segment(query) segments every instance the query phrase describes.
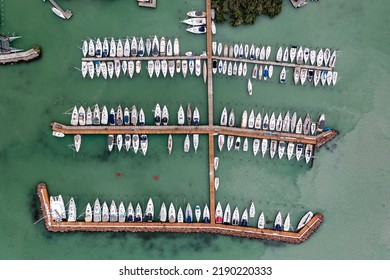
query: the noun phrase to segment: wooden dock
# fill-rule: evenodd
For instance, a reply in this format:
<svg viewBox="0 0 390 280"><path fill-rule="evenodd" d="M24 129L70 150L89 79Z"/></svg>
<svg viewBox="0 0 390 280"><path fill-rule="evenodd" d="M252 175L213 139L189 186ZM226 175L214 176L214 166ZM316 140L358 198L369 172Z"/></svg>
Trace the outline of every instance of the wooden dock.
<svg viewBox="0 0 390 280"><path fill-rule="evenodd" d="M23 61L26 62L31 61L38 58L40 56L40 52L41 52L39 48L32 48L26 51L0 55L0 63L3 64L8 64L15 63Z"/></svg>
<svg viewBox="0 0 390 280"><path fill-rule="evenodd" d="M301 229L297 232L278 231L271 229L261 229L253 227L245 227L211 223L187 223L137 222L126 222L122 223L116 222L88 222L90 223L80 221L74 222L57 222L52 219L50 209L50 197L45 183L39 183L37 187L37 194L39 198L42 212L47 230L51 232L78 232L82 231L97 232L161 232L184 233L213 233L241 237L268 240L297 244L302 243L310 237L320 225L324 219L323 215L319 213L315 214L311 220Z"/></svg>
<svg viewBox="0 0 390 280"><path fill-rule="evenodd" d="M49 0L50 3L63 14L66 19L70 19L72 16L72 12L69 10L64 11L55 1L56 0Z"/></svg>
<svg viewBox="0 0 390 280"><path fill-rule="evenodd" d="M132 57L134 56L124 57L99 57L101 58L93 57L84 57L80 60L85 61L112 61L116 60L125 61L131 61L131 60L135 61L140 60L140 61L159 60L180 60L195 59L208 59L208 57L199 55L200 56L147 56L139 57L141 56Z"/></svg>

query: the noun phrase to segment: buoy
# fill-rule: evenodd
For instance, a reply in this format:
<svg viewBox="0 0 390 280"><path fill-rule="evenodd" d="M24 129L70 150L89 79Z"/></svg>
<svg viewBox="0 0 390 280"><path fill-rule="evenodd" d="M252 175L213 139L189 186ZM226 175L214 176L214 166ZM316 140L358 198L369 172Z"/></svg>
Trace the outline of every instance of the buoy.
<svg viewBox="0 0 390 280"><path fill-rule="evenodd" d="M120 177L121 175L121 173L116 173L115 175L116 177Z"/></svg>
<svg viewBox="0 0 390 280"><path fill-rule="evenodd" d="M154 180L158 180L160 178L156 175L153 176Z"/></svg>

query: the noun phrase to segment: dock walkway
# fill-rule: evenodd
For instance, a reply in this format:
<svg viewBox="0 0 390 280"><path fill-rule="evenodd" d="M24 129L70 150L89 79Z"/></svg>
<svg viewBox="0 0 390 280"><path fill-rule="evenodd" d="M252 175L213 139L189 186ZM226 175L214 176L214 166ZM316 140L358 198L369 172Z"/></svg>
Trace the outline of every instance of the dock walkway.
<svg viewBox="0 0 390 280"><path fill-rule="evenodd" d="M32 48L26 51L0 55L0 63L3 64L7 64L16 63L21 61L25 61L25 62L33 60L39 57L40 55L40 49L38 48Z"/></svg>

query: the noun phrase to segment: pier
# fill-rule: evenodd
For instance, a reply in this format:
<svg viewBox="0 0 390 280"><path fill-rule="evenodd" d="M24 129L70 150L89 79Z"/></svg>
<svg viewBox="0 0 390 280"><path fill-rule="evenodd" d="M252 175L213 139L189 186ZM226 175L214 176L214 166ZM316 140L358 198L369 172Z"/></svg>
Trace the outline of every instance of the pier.
<svg viewBox="0 0 390 280"><path fill-rule="evenodd" d="M79 221L75 222L57 222L52 219L50 211L50 202L48 190L45 183L39 183L37 187L37 194L39 198L42 212L47 230L51 232L78 232L82 231L95 232L160 232L183 233L210 233L265 240L269 240L288 243L297 244L302 243L310 237L320 225L324 218L322 214L316 213L310 221L302 228L298 232L280 231L269 229L263 229L252 227L245 227L220 224L215 224L215 219L211 219L211 223L168 223L154 222L150 223L146 222L126 222L122 223L118 222L83 222Z"/></svg>
<svg viewBox="0 0 390 280"><path fill-rule="evenodd" d="M72 12L69 10L64 11L55 1L56 0L49 0L50 3L58 10L64 15L65 19L70 19L72 15Z"/></svg>
<svg viewBox="0 0 390 280"><path fill-rule="evenodd" d="M7 64L16 63L22 61L27 62L35 59L39 57L41 52L39 48L32 48L28 50L27 51L4 54L0 55L0 63L3 64Z"/></svg>

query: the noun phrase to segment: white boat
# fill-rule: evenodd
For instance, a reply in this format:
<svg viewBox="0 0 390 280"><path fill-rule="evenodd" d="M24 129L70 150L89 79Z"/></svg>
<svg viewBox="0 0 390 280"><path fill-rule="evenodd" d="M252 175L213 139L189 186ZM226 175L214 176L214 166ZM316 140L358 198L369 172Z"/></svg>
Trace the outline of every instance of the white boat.
<svg viewBox="0 0 390 280"><path fill-rule="evenodd" d="M178 111L178 124L180 125L184 125L185 119L184 110L181 104Z"/></svg>
<svg viewBox="0 0 390 280"><path fill-rule="evenodd" d="M325 48L324 52L323 53L323 58L324 66L328 66L329 61L331 53L330 54L330 50L329 48Z"/></svg>
<svg viewBox="0 0 390 280"><path fill-rule="evenodd" d="M177 59L179 60L176 60L176 73L180 73L181 71L181 60Z"/></svg>
<svg viewBox="0 0 390 280"><path fill-rule="evenodd" d="M310 64L313 65L317 62L316 61L317 54L316 50L310 50L310 56L309 54L310 58Z"/></svg>
<svg viewBox="0 0 390 280"><path fill-rule="evenodd" d="M135 213L135 222L142 222L143 220L143 214L142 209L139 203L137 203Z"/></svg>
<svg viewBox="0 0 390 280"><path fill-rule="evenodd" d="M240 150L241 142L241 138L239 137L237 137L235 143L234 149L235 151L239 151Z"/></svg>
<svg viewBox="0 0 390 280"><path fill-rule="evenodd" d="M101 222L102 217L101 208L100 202L98 198L97 198L94 203L93 212L93 221L96 222Z"/></svg>
<svg viewBox="0 0 390 280"><path fill-rule="evenodd" d="M155 35L152 42L151 54L155 57L159 55L160 54L159 49L160 46L159 43L157 36Z"/></svg>
<svg viewBox="0 0 390 280"><path fill-rule="evenodd" d="M261 213L258 220L258 226L256 227L263 229L265 225L265 217L263 212L261 212Z"/></svg>
<svg viewBox="0 0 390 280"><path fill-rule="evenodd" d="M304 85L305 81L306 81L307 77L308 70L306 68L302 68L301 71L300 75L300 79L301 85Z"/></svg>
<svg viewBox="0 0 390 280"><path fill-rule="evenodd" d="M288 110L283 120L282 130L283 132L287 132L287 134L290 130L290 125L291 121L290 118L290 114Z"/></svg>
<svg viewBox="0 0 390 280"><path fill-rule="evenodd" d="M249 210L249 216L250 218L254 218L255 216L256 210L255 212L255 207L254 202L251 202L251 204Z"/></svg>
<svg viewBox="0 0 390 280"><path fill-rule="evenodd" d="M123 113L122 109L120 105L118 105L116 113L116 116L115 121L116 125L123 125Z"/></svg>
<svg viewBox="0 0 390 280"><path fill-rule="evenodd" d="M225 60L223 61L222 74L225 75L227 71L227 61Z"/></svg>
<svg viewBox="0 0 390 280"><path fill-rule="evenodd" d="M201 209L199 205L196 205L195 208L195 216L196 222L199 222L200 221L201 213Z"/></svg>
<svg viewBox="0 0 390 280"><path fill-rule="evenodd" d="M131 51L130 47L130 43L129 38L126 38L124 45L123 55L126 57L129 57L130 55L130 51Z"/></svg>
<svg viewBox="0 0 390 280"><path fill-rule="evenodd" d="M322 70L321 73L320 77L321 83L323 86L326 84L327 76L327 70Z"/></svg>
<svg viewBox="0 0 390 280"><path fill-rule="evenodd" d="M104 201L102 205L102 220L100 221L104 222L108 222L109 220L109 209L106 202Z"/></svg>
<svg viewBox="0 0 390 280"><path fill-rule="evenodd" d="M85 214L85 222L92 222L93 216L92 208L89 202L86 207Z"/></svg>
<svg viewBox="0 0 390 280"><path fill-rule="evenodd" d="M150 37L147 37L145 41L145 45L146 55L149 56L151 55L152 45L152 41Z"/></svg>
<svg viewBox="0 0 390 280"><path fill-rule="evenodd" d="M78 110L78 121L79 125L83 125L84 127L86 119L85 110L83 107L84 106L80 106Z"/></svg>
<svg viewBox="0 0 390 280"><path fill-rule="evenodd" d="M325 114L321 114L318 120L317 125L317 132L322 132L325 127Z"/></svg>
<svg viewBox="0 0 390 280"><path fill-rule="evenodd" d="M252 148L254 156L256 156L259 150L260 144L260 140L256 138L256 139L253 140L253 144Z"/></svg>
<svg viewBox="0 0 390 280"><path fill-rule="evenodd" d="M109 78L112 79L114 72L114 63L112 61L108 61L107 64L107 70Z"/></svg>
<svg viewBox="0 0 390 280"><path fill-rule="evenodd" d="M303 125L303 133L304 135L308 135L310 131L311 121L312 123L311 118L309 114L307 114L304 120Z"/></svg>
<svg viewBox="0 0 390 280"><path fill-rule="evenodd" d="M137 134L133 134L132 139L132 145L134 153L137 153L139 148L139 135Z"/></svg>
<svg viewBox="0 0 390 280"><path fill-rule="evenodd" d="M203 222L206 223L210 223L210 212L207 204L206 204L203 210Z"/></svg>
<svg viewBox="0 0 390 280"><path fill-rule="evenodd" d="M107 138L108 151L109 150L111 152L113 148L114 142L114 136L113 134L109 134Z"/></svg>
<svg viewBox="0 0 390 280"><path fill-rule="evenodd" d="M154 119L155 125L159 125L158 126L161 124L161 109L159 104L157 103L154 109Z"/></svg>
<svg viewBox="0 0 390 280"><path fill-rule="evenodd" d="M148 68L147 66L149 77L152 78L154 71L155 66L153 60L149 60L148 63ZM129 73L130 75L130 72Z"/></svg>
<svg viewBox="0 0 390 280"><path fill-rule="evenodd" d="M54 221L59 222L66 219L66 212L64 202L61 194L57 196L50 196L50 213Z"/></svg>
<svg viewBox="0 0 390 280"><path fill-rule="evenodd" d="M217 49L217 43L218 42L214 41L212 43L212 51L213 55L216 55Z"/></svg>
<svg viewBox="0 0 390 280"><path fill-rule="evenodd" d="M233 66L231 65L233 65L231 61L229 61L227 71L227 75L230 76L233 74Z"/></svg>
<svg viewBox="0 0 390 280"><path fill-rule="evenodd" d="M314 214L310 211L308 211L301 219L298 224L298 225L296 229L296 231L298 231L302 228L312 219L313 215Z"/></svg>
<svg viewBox="0 0 390 280"><path fill-rule="evenodd" d="M187 60L182 60L181 63L182 63L181 65L183 77L186 78L188 69L188 64Z"/></svg>
<svg viewBox="0 0 390 280"><path fill-rule="evenodd" d="M265 60L265 48L266 47L262 46L260 52L259 59L261 60Z"/></svg>
<svg viewBox="0 0 390 280"><path fill-rule="evenodd" d="M214 171L217 171L219 164L219 157L214 157Z"/></svg>
<svg viewBox="0 0 390 280"><path fill-rule="evenodd" d="M303 126L302 118L300 117L297 122L296 125L295 133L298 134L302 134L302 130Z"/></svg>
<svg viewBox="0 0 390 280"><path fill-rule="evenodd" d="M296 150L295 154L297 161L299 161L303 153L304 147L305 146L301 143L298 143L296 146Z"/></svg>
<svg viewBox="0 0 390 280"><path fill-rule="evenodd" d="M219 224L223 222L223 212L222 207L220 202L218 202L216 207L215 214L215 223Z"/></svg>
<svg viewBox="0 0 390 280"><path fill-rule="evenodd" d="M235 120L234 110L232 109L229 114L229 117L228 124L231 128L232 127L234 126Z"/></svg>
<svg viewBox="0 0 390 280"><path fill-rule="evenodd" d="M121 39L118 39L117 46L117 57L123 57L124 53L124 51L123 44Z"/></svg>
<svg viewBox="0 0 390 280"><path fill-rule="evenodd" d="M128 151L130 150L131 144L131 135L129 134L125 134L124 139L125 150Z"/></svg>
<svg viewBox="0 0 390 280"><path fill-rule="evenodd" d="M263 140L262 138L262 144L261 142L262 146L261 148L262 154L263 158L264 157L266 152L268 149L268 141L269 143L268 139L264 138Z"/></svg>
<svg viewBox="0 0 390 280"><path fill-rule="evenodd" d="M161 70L161 61L159 60L155 60L154 65L154 70L157 78L158 78Z"/></svg>
<svg viewBox="0 0 390 280"><path fill-rule="evenodd" d="M274 224L274 230L282 230L282 217L280 212L279 211L275 219Z"/></svg>
<svg viewBox="0 0 390 280"><path fill-rule="evenodd" d="M286 217L284 222L283 229L285 231L289 231L290 229L291 224L289 212Z"/></svg>
<svg viewBox="0 0 390 280"><path fill-rule="evenodd" d="M269 130L274 131L275 129L276 124L276 120L274 112L272 112L269 123Z"/></svg>
<svg viewBox="0 0 390 280"><path fill-rule="evenodd" d="M99 77L100 77L101 71L101 62L99 61L95 61L95 68L96 76Z"/></svg>
<svg viewBox="0 0 390 280"><path fill-rule="evenodd" d="M297 52L297 64L301 64L303 63L304 55L302 46L300 46Z"/></svg>
<svg viewBox="0 0 390 280"><path fill-rule="evenodd" d="M245 78L247 74L247 64L246 61L243 65L243 66L242 74Z"/></svg>
<svg viewBox="0 0 390 280"><path fill-rule="evenodd" d="M81 136L80 134L76 134L75 136L74 134L74 147L76 152L79 152L81 144Z"/></svg>
<svg viewBox="0 0 390 280"><path fill-rule="evenodd" d="M224 145L225 139L225 135L221 134L219 134L218 137L218 146L220 151L222 151Z"/></svg>
<svg viewBox="0 0 390 280"><path fill-rule="evenodd" d="M52 131L52 135L56 137L62 138L66 135L64 133L56 131Z"/></svg>
<svg viewBox="0 0 390 280"><path fill-rule="evenodd" d="M214 21L212 19L211 24L212 24L211 28L212 34L216 34L216 26Z"/></svg>
<svg viewBox="0 0 390 280"><path fill-rule="evenodd" d="M94 63L91 61L90 60L87 64L89 77L92 79L94 78L95 70Z"/></svg>
<svg viewBox="0 0 390 280"><path fill-rule="evenodd" d="M173 146L173 139L171 134L169 134L168 139L168 144L167 146L169 154L171 154Z"/></svg>
<svg viewBox="0 0 390 280"><path fill-rule="evenodd" d="M230 151L233 145L234 140L234 136L229 135L227 141L227 150Z"/></svg>
<svg viewBox="0 0 390 280"><path fill-rule="evenodd" d="M222 42L218 43L217 48L217 52L218 56L221 56L222 52L222 43L220 43Z"/></svg>
<svg viewBox="0 0 390 280"><path fill-rule="evenodd" d="M169 61L168 62L168 67L169 73L171 77L172 79L175 73L175 61L171 60Z"/></svg>
<svg viewBox="0 0 390 280"><path fill-rule="evenodd" d="M249 210L245 209L242 215L240 223L241 226L248 226L248 211Z"/></svg>
<svg viewBox="0 0 390 280"><path fill-rule="evenodd" d="M139 111L139 115L138 120L139 125L145 125L145 115L143 110L142 107Z"/></svg>
<svg viewBox="0 0 390 280"><path fill-rule="evenodd" d="M296 57L297 47L295 46L291 46L290 49L290 59L291 63L294 63L295 57Z"/></svg>
<svg viewBox="0 0 390 280"><path fill-rule="evenodd" d="M316 131L316 122L311 122L311 124L310 131L311 135L315 135Z"/></svg>
<svg viewBox="0 0 390 280"><path fill-rule="evenodd" d="M141 36L138 42L138 47L137 54L141 57L143 57L145 53L145 46L143 40L143 39Z"/></svg>
<svg viewBox="0 0 390 280"><path fill-rule="evenodd" d="M108 123L108 113L107 108L104 104L101 114L101 124L107 125Z"/></svg>
<svg viewBox="0 0 390 280"><path fill-rule="evenodd" d="M214 183L215 191L217 191L219 187L219 183L220 183L219 177L215 177L214 179Z"/></svg>
<svg viewBox="0 0 390 280"><path fill-rule="evenodd" d="M188 69L191 75L193 74L195 68L195 64L194 59L190 58L188 61Z"/></svg>
<svg viewBox="0 0 390 280"><path fill-rule="evenodd" d="M313 153L313 145L311 144L306 144L305 153L305 157L306 163L307 165L310 161L312 157Z"/></svg>
<svg viewBox="0 0 390 280"><path fill-rule="evenodd" d="M203 80L205 84L207 80L207 64L205 60L203 63Z"/></svg>
<svg viewBox="0 0 390 280"><path fill-rule="evenodd" d="M244 110L242 115L241 122L241 128L245 128L247 127L248 119L247 112L248 111Z"/></svg>
<svg viewBox="0 0 390 280"><path fill-rule="evenodd" d="M82 49L81 47L82 51L83 57L87 57L86 56L88 53L88 44L87 40L84 40L83 42Z"/></svg>
<svg viewBox="0 0 390 280"><path fill-rule="evenodd" d="M280 46L277 52L276 59L277 63L278 62L282 61L283 55L283 48Z"/></svg>
<svg viewBox="0 0 390 280"><path fill-rule="evenodd" d="M331 55L329 60L329 64L328 65L333 68L335 66L336 60L336 50L333 50L332 54Z"/></svg>
<svg viewBox="0 0 390 280"><path fill-rule="evenodd" d="M116 60L118 59L114 60L114 64L115 72L116 77L119 78L121 71L121 64L120 60Z"/></svg>
<svg viewBox="0 0 390 280"><path fill-rule="evenodd" d="M82 61L81 64L81 69L82 77L85 78L88 73L88 62L86 61Z"/></svg>
<svg viewBox="0 0 390 280"><path fill-rule="evenodd" d="M257 129L261 129L262 123L261 113L259 112L256 117L255 120L254 128Z"/></svg>
<svg viewBox="0 0 390 280"><path fill-rule="evenodd" d="M128 61L127 63L124 59L121 63L121 67L122 69L123 75L127 75L126 74L128 71Z"/></svg>
<svg viewBox="0 0 390 280"><path fill-rule="evenodd" d="M268 130L269 128L269 120L268 113L266 113L263 119L263 121L262 126L263 130Z"/></svg>
<svg viewBox="0 0 390 280"><path fill-rule="evenodd" d="M184 215L181 207L180 206L178 211L177 218L177 222L179 223L183 223L184 221Z"/></svg>
<svg viewBox="0 0 390 280"><path fill-rule="evenodd" d="M126 220L129 222L134 222L135 220L135 214L134 209L131 202L129 202L129 204L127 208L127 215Z"/></svg>
<svg viewBox="0 0 390 280"><path fill-rule="evenodd" d="M119 133L116 137L116 145L119 152L120 152L123 145L123 136L120 134Z"/></svg>
<svg viewBox="0 0 390 280"><path fill-rule="evenodd" d="M270 158L273 159L275 155L277 149L278 143L276 140L271 140L270 145Z"/></svg>
<svg viewBox="0 0 390 280"><path fill-rule="evenodd" d="M283 122L282 114L280 112L276 120L276 123L275 130L279 132L282 130Z"/></svg>
<svg viewBox="0 0 390 280"><path fill-rule="evenodd" d="M273 65L270 65L268 71L268 78L270 78L271 79L273 75Z"/></svg>
<svg viewBox="0 0 390 280"><path fill-rule="evenodd" d="M131 109L131 115L130 113L128 122L135 126L137 125L138 119L138 114L137 109L135 105L133 105ZM126 116L126 113L125 114ZM125 123L126 125L126 122Z"/></svg>
<svg viewBox="0 0 390 280"><path fill-rule="evenodd" d="M244 152L248 151L248 139L246 136L243 142L243 151L246 151Z"/></svg>
<svg viewBox="0 0 390 280"><path fill-rule="evenodd" d="M192 210L190 203L187 203L186 209L185 212L185 222L187 223L191 223L193 221Z"/></svg>
<svg viewBox="0 0 390 280"><path fill-rule="evenodd" d="M330 86L332 83L332 77L333 79L332 71L328 70L330 71L327 71L326 81L328 86Z"/></svg>
<svg viewBox="0 0 390 280"><path fill-rule="evenodd" d="M154 217L154 205L152 199L153 198L149 198L146 208L145 213L145 220L148 222L152 222Z"/></svg>
<svg viewBox="0 0 390 280"><path fill-rule="evenodd" d="M337 71L333 71L332 80L332 85L335 85L337 82L338 76L338 72Z"/></svg>
<svg viewBox="0 0 390 280"><path fill-rule="evenodd" d="M220 125L222 126L226 126L227 124L227 110L225 106L224 108L221 115L220 121Z"/></svg>
<svg viewBox="0 0 390 280"><path fill-rule="evenodd" d="M88 43L88 54L90 57L94 57L95 55L95 45L92 39L90 39Z"/></svg>
<svg viewBox="0 0 390 280"><path fill-rule="evenodd" d="M112 200L110 207L109 221L112 222L117 222L118 220L118 213L116 205L114 200Z"/></svg>
<svg viewBox="0 0 390 280"><path fill-rule="evenodd" d="M199 134L194 133L193 136L193 144L195 152L196 153L198 148L199 142Z"/></svg>
<svg viewBox="0 0 390 280"><path fill-rule="evenodd" d="M163 125L167 125L169 121L169 113L166 105L164 105L162 110L161 117L161 122Z"/></svg>
<svg viewBox="0 0 390 280"><path fill-rule="evenodd" d="M190 103L188 103L187 107L186 118L187 121L187 125L191 125L192 123L192 111L190 105Z"/></svg>
<svg viewBox="0 0 390 280"><path fill-rule="evenodd" d="M101 63L100 61L100 70L102 75L104 79L107 79L107 75L108 69L107 71L107 66L106 62L102 61Z"/></svg>
<svg viewBox="0 0 390 280"><path fill-rule="evenodd" d="M289 142L287 146L287 154L288 160L291 160L292 157L294 152L295 144L294 142Z"/></svg>
<svg viewBox="0 0 390 280"><path fill-rule="evenodd" d="M255 49L254 44L252 44L249 51L249 59L251 60L255 59Z"/></svg>
<svg viewBox="0 0 390 280"><path fill-rule="evenodd" d="M197 107L195 107L193 114L193 124L195 125L199 125L200 121L200 116L199 111Z"/></svg>
<svg viewBox="0 0 390 280"><path fill-rule="evenodd" d="M172 223L176 222L176 213L175 208L173 204L174 203L170 203L169 209L168 212L168 220L171 224Z"/></svg>
<svg viewBox="0 0 390 280"><path fill-rule="evenodd" d="M323 51L321 48L317 54L316 63L318 67L322 66L323 64L324 59L323 55Z"/></svg>
<svg viewBox="0 0 390 280"><path fill-rule="evenodd" d="M188 12L187 11L187 16L192 17L201 18L205 18L207 15L207 13L203 11L200 11L192 10Z"/></svg>
<svg viewBox="0 0 390 280"><path fill-rule="evenodd" d="M190 17L192 18L188 18L181 21L181 22L186 24L189 25L195 26L206 25L206 18L204 17L196 17L198 18Z"/></svg>
<svg viewBox="0 0 390 280"><path fill-rule="evenodd" d="M179 41L176 37L174 40L173 48L173 52L174 56L179 56L180 54L180 48Z"/></svg>
<svg viewBox="0 0 390 280"><path fill-rule="evenodd" d="M141 151L144 156L146 155L148 147L148 139L147 135L143 134L144 135L141 135L139 139L141 148Z"/></svg>
<svg viewBox="0 0 390 280"><path fill-rule="evenodd" d="M300 67L296 67L295 69L294 67L294 84L297 85L300 79L301 75L301 69Z"/></svg>
<svg viewBox="0 0 390 280"><path fill-rule="evenodd" d="M195 59L195 72L196 76L200 76L201 74L201 63L200 59Z"/></svg>
<svg viewBox="0 0 390 280"><path fill-rule="evenodd" d="M229 55L228 53L229 57L233 57L234 53L233 47L231 44L229 47Z"/></svg>
<svg viewBox="0 0 390 280"><path fill-rule="evenodd" d="M252 95L252 84L250 79L248 79L247 90L248 90L248 94L251 95Z"/></svg>
<svg viewBox="0 0 390 280"><path fill-rule="evenodd" d="M235 226L239 225L239 221L240 217L239 215L239 211L238 207L235 207L235 208L233 212L232 217L231 224Z"/></svg>
<svg viewBox="0 0 390 280"><path fill-rule="evenodd" d="M240 44L239 49L239 55L238 53L239 57L239 58L243 58L244 54L244 51L243 44Z"/></svg>
<svg viewBox="0 0 390 280"><path fill-rule="evenodd" d="M291 118L290 129L291 133L294 133L295 131L296 126L297 122L297 116L296 112L294 112Z"/></svg>
<svg viewBox="0 0 390 280"><path fill-rule="evenodd" d="M283 53L283 62L288 62L289 58L289 51L288 47L286 47Z"/></svg>
<svg viewBox="0 0 390 280"><path fill-rule="evenodd" d="M278 153L279 159L281 159L285 153L286 146L286 142L284 141L279 141L278 146Z"/></svg>
<svg viewBox="0 0 390 280"><path fill-rule="evenodd" d="M136 37L133 37L131 41L130 51L130 55L133 57L136 57L138 52L138 46Z"/></svg>
<svg viewBox="0 0 390 280"><path fill-rule="evenodd" d="M263 72L264 74L263 70L263 66L261 64L259 67L258 75L258 79L261 80L263 76ZM266 78L265 79L266 81Z"/></svg>
<svg viewBox="0 0 390 280"><path fill-rule="evenodd" d="M223 223L226 224L230 224L231 222L231 215L230 204L228 203L225 209L223 217Z"/></svg>
<svg viewBox="0 0 390 280"><path fill-rule="evenodd" d="M166 54L166 41L164 36L162 36L160 40L160 54L161 56L165 56Z"/></svg>
<svg viewBox="0 0 390 280"><path fill-rule="evenodd" d="M110 52L109 56L112 57L116 57L116 43L114 39L115 38L111 38L110 43Z"/></svg>
<svg viewBox="0 0 390 280"><path fill-rule="evenodd" d="M160 209L160 215L159 213L160 222L166 222L167 220L167 211L165 203L163 202Z"/></svg>
<svg viewBox="0 0 390 280"><path fill-rule="evenodd" d="M269 61L268 60L271 53L271 47L269 46L266 47L265 60Z"/></svg>
<svg viewBox="0 0 390 280"><path fill-rule="evenodd" d="M193 27L189 27L185 30L187 31L194 34L205 34L206 32L206 27L204 26L191 26Z"/></svg>
<svg viewBox="0 0 390 280"><path fill-rule="evenodd" d="M126 210L124 205L122 201L121 201L119 206L118 209L118 222L121 222L122 223L126 221Z"/></svg>
<svg viewBox="0 0 390 280"><path fill-rule="evenodd" d="M189 152L190 146L190 139L188 133L185 138L184 145L184 152L187 152L185 153Z"/></svg>

